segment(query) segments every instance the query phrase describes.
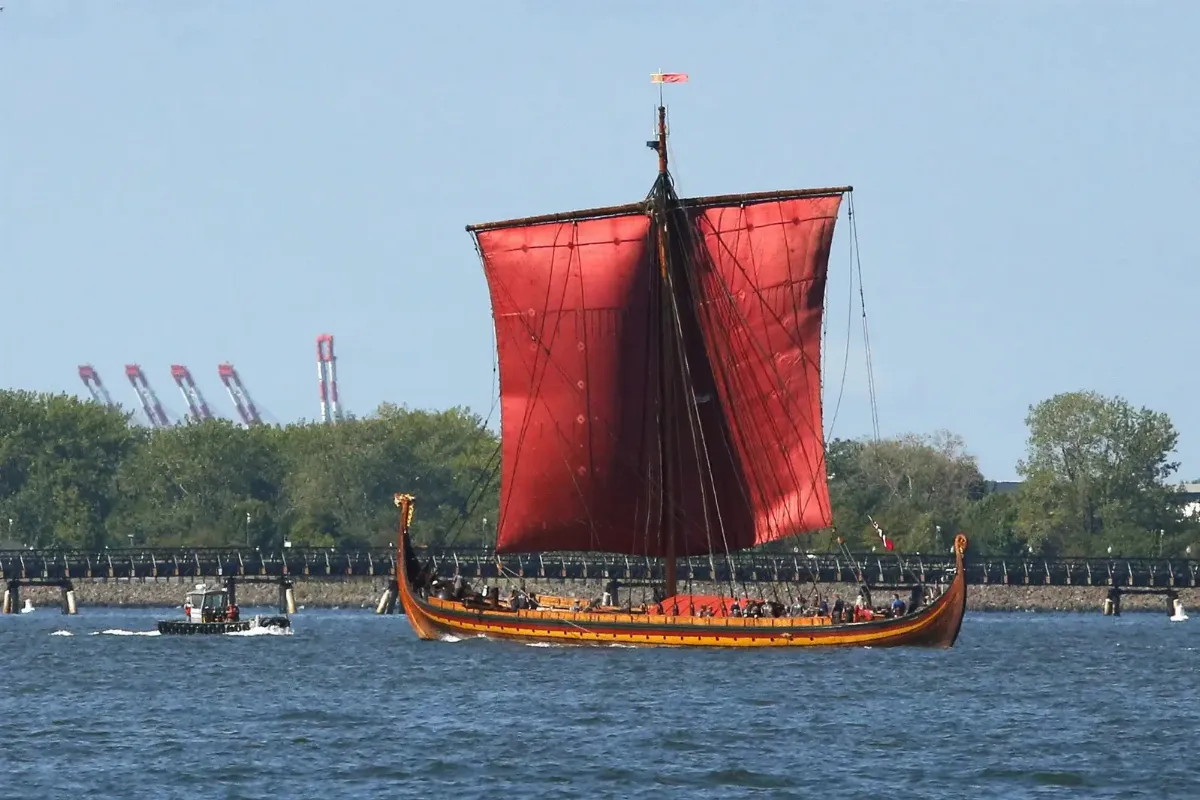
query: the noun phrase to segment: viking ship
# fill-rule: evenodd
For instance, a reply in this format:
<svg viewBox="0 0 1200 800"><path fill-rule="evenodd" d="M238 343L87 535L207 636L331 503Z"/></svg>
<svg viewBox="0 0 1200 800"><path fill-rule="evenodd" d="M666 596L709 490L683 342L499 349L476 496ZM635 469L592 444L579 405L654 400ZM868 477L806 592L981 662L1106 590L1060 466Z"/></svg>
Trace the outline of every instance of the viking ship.
<svg viewBox="0 0 1200 800"><path fill-rule="evenodd" d="M478 635L532 642L724 646L953 646L966 607L965 535L954 541L955 568L938 584L913 591L914 606L894 615L803 613L776 604L745 609L732 588L702 595L678 590L678 559L706 555L712 563L755 546L831 528L833 522L825 463L820 353L828 260L839 209L851 186L689 198L678 197L668 166L666 108L659 102L655 138L646 144L657 154L657 179L642 202L469 226L489 285L498 356L501 422L500 503L496 547L499 553L591 552L662 558L662 585L655 602L636 606L609 596L587 603L544 597L530 601L435 585L432 570L417 555L408 533L415 499L399 493L397 593L411 625L422 640Z"/></svg>

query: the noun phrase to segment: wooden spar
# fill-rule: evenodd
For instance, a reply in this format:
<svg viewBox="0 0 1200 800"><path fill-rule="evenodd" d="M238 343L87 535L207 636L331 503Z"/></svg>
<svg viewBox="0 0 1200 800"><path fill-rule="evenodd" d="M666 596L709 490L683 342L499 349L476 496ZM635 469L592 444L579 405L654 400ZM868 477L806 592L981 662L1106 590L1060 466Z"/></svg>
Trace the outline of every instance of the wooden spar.
<svg viewBox="0 0 1200 800"><path fill-rule="evenodd" d="M658 107L658 168L659 172L656 203L657 209L656 241L661 280L660 317L662 354L660 368L659 424L658 428L662 502L660 506L661 521L660 530L665 537L665 593L668 598L677 594L677 563L673 493L669 478L669 457L667 439L668 435L664 411L668 406L672 379L668 358L673 349L673 328L671 324L673 301L668 257L667 238L668 211L667 138L664 105Z"/></svg>
<svg viewBox="0 0 1200 800"><path fill-rule="evenodd" d="M644 214L649 212L647 202L633 203L563 212L466 225L465 229L471 234L504 228L525 227L534 225L578 221L634 214ZM678 206L683 209L699 209L716 206L779 201L807 197L819 197L848 194L854 190L852 186L832 187L768 191L678 199Z"/></svg>

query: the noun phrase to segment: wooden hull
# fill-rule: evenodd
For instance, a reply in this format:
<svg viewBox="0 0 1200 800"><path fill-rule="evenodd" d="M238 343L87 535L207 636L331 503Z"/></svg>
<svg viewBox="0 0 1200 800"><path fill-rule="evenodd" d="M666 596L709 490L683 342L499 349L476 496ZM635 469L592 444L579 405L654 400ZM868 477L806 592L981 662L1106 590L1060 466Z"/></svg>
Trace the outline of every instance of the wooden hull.
<svg viewBox="0 0 1200 800"><path fill-rule="evenodd" d="M902 617L854 623L830 624L827 618L757 618L672 616L601 611L585 612L522 610L467 606L460 602L420 597L414 590L407 569L400 569L399 593L406 615L420 639L429 640L480 636L532 643L561 643L603 645L731 647L876 647L905 646L950 647L956 642L966 607L967 590L963 565L967 537L960 535L955 542L957 571L948 589L931 604ZM409 549L406 531L401 537L402 548ZM413 563L410 557L400 563Z"/></svg>

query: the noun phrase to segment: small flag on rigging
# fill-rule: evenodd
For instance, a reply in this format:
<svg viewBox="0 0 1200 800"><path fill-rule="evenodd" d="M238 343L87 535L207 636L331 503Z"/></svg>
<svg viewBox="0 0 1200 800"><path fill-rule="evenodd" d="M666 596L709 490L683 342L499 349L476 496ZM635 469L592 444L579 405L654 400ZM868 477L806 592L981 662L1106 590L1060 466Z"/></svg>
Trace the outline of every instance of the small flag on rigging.
<svg viewBox="0 0 1200 800"><path fill-rule="evenodd" d="M653 73L651 76L652 83L682 83L688 81L688 75L685 73Z"/></svg>
<svg viewBox="0 0 1200 800"><path fill-rule="evenodd" d="M868 515L871 524L879 536L883 544L888 551L894 550L894 543L884 532L877 522Z"/></svg>

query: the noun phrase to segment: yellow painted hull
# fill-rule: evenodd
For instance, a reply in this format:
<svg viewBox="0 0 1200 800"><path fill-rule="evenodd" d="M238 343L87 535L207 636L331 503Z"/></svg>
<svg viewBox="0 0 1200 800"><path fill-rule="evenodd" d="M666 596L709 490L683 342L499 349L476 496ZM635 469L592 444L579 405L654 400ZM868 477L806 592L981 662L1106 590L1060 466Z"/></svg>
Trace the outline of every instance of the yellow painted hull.
<svg viewBox="0 0 1200 800"><path fill-rule="evenodd" d="M478 636L534 643L560 643L606 645L732 647L858 647L910 646L951 647L957 638L965 611L967 592L963 562L967 537L959 535L955 543L957 570L950 587L931 604L905 616L864 622L834 624L827 618L758 618L673 616L602 611L516 610L421 597L414 591L406 569L399 569L399 596L407 616L419 638L428 640ZM408 550L407 533L402 531L401 546Z"/></svg>

